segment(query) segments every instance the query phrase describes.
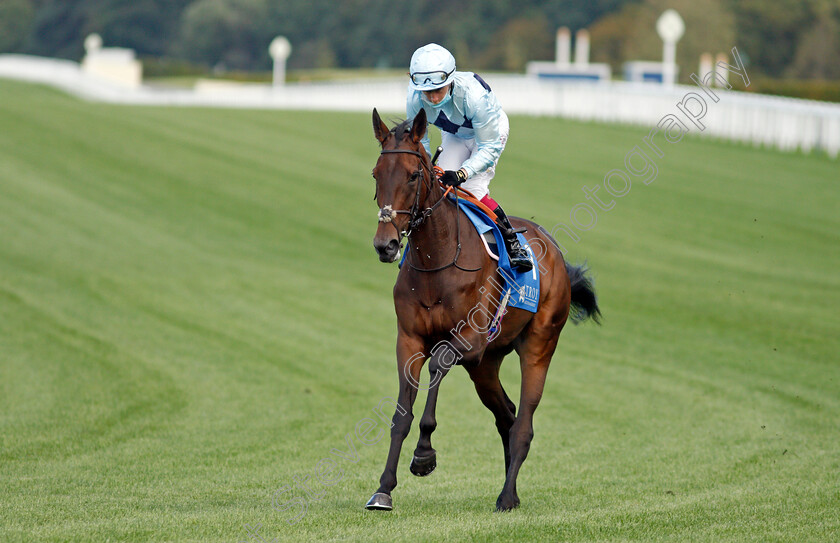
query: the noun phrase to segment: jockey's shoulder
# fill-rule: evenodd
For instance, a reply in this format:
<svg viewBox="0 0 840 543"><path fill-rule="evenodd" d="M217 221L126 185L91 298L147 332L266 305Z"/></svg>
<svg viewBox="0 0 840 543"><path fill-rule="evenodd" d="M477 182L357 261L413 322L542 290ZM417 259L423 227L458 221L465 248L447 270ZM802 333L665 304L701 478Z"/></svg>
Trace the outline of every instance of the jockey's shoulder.
<svg viewBox="0 0 840 543"><path fill-rule="evenodd" d="M464 72L456 71L454 75L454 81L456 89L461 88L465 93L481 95L492 92L490 88L481 76L474 72Z"/></svg>
<svg viewBox="0 0 840 543"><path fill-rule="evenodd" d="M497 99L487 83L480 76L473 72L456 72L456 77L454 81L453 102L461 110L463 114L472 119L476 115L481 117L494 114L501 109Z"/></svg>

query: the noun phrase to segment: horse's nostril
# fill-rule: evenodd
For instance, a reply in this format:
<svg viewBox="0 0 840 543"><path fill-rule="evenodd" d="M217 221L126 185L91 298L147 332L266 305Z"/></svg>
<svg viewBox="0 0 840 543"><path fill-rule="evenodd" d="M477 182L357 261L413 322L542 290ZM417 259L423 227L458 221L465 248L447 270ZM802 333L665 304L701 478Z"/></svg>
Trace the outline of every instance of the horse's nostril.
<svg viewBox="0 0 840 543"><path fill-rule="evenodd" d="M379 257L382 262L393 262L399 253L400 251L399 239L390 239L387 241L374 242L374 247Z"/></svg>
<svg viewBox="0 0 840 543"><path fill-rule="evenodd" d="M374 247L377 252L382 253L388 252L391 253L396 252L399 248L399 244L398 240L392 239L385 243L380 243L374 242Z"/></svg>

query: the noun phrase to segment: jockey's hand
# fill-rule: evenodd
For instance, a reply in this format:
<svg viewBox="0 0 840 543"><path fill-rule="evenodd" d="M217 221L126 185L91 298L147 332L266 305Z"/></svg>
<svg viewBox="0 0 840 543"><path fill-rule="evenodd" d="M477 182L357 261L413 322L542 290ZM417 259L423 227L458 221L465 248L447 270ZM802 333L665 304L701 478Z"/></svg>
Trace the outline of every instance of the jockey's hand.
<svg viewBox="0 0 840 543"><path fill-rule="evenodd" d="M445 185L454 186L458 186L466 181L466 175L463 170L451 171L453 170L446 170L439 180Z"/></svg>

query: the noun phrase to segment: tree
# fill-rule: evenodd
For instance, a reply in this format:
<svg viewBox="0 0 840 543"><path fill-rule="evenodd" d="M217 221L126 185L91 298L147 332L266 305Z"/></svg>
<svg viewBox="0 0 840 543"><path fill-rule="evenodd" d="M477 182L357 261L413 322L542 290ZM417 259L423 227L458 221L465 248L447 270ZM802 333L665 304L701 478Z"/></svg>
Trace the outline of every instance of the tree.
<svg viewBox="0 0 840 543"><path fill-rule="evenodd" d="M513 71L522 71L528 61L536 59L551 59L553 55L554 32L550 30L544 18L535 16L530 18L518 18L510 21L494 34L490 45L476 62L477 66L495 67Z"/></svg>
<svg viewBox="0 0 840 543"><path fill-rule="evenodd" d="M210 65L222 65L227 68L242 69L266 68L269 64L267 49L272 36L270 30L265 24L268 12L265 0L198 0L190 5L184 12L182 20L180 38L180 53L192 60L206 63Z"/></svg>
<svg viewBox="0 0 840 543"><path fill-rule="evenodd" d="M94 32L100 33L106 46L117 46L135 49L141 55L164 55L172 42L181 12L191 0L31 0L37 9L27 32L28 36L21 49L25 52L43 55L80 59L84 53L83 42L87 35Z"/></svg>
<svg viewBox="0 0 840 543"><path fill-rule="evenodd" d="M284 34L295 47L288 64L300 68L314 67L407 66L413 50L433 41L452 49L461 69L501 68L520 70L526 60L552 57L549 43L558 27L590 28L593 60L610 62L618 70L626 59L661 59L661 43L655 32L655 19L668 7L676 8L687 22L687 32L677 48L682 80L695 69L700 52L723 53L736 44L756 75L834 77L840 64L836 43L840 38L840 0L520 0L400 1L389 0L104 0L0 0L0 50L79 59L84 53L82 45L86 34L98 31L107 46L131 47L142 56L170 56L240 69L269 69L267 47L273 37Z"/></svg>
<svg viewBox="0 0 840 543"><path fill-rule="evenodd" d="M62 1L58 0L47 0L40 7L36 13L29 36L24 47L25 52L47 56L55 56L61 58L81 59L83 52L83 42L86 19L82 3L77 0Z"/></svg>
<svg viewBox="0 0 840 543"><path fill-rule="evenodd" d="M140 56L159 56L165 54L176 34L178 18L181 11L188 4L188 0L98 0L94 2L87 0L86 5L86 32L98 32L106 45L133 48Z"/></svg>
<svg viewBox="0 0 840 543"><path fill-rule="evenodd" d="M787 75L800 78L840 79L840 8L834 11L825 8L819 15L817 22L807 31L803 32L796 50L794 61L787 71Z"/></svg>
<svg viewBox="0 0 840 543"><path fill-rule="evenodd" d="M29 30L34 19L35 11L29 0L0 0L0 52L9 52L17 50L29 33Z"/></svg>
<svg viewBox="0 0 840 543"><path fill-rule="evenodd" d="M811 0L774 0L770 2L763 0L728 0L737 21L739 50L746 52L753 65L766 75L780 77L793 60L802 31L814 23Z"/></svg>
<svg viewBox="0 0 840 543"><path fill-rule="evenodd" d="M679 80L689 82L689 75L697 70L700 54L726 52L736 45L734 16L720 0L706 0L701 3L690 0L646 0L640 5L628 5L616 14L606 16L591 27L593 59L597 61L608 62L617 69L624 62L631 60L643 60L662 61L663 43L656 30L656 21L667 8L674 8L685 21L686 31L677 46L677 62L680 67Z"/></svg>
<svg viewBox="0 0 840 543"><path fill-rule="evenodd" d="M635 29L642 17L641 12L643 6L632 4L617 12L606 15L589 28L591 39L591 45L592 57L595 62L609 63L614 73L620 73L624 62L638 58L641 53L638 49L638 44L634 43Z"/></svg>

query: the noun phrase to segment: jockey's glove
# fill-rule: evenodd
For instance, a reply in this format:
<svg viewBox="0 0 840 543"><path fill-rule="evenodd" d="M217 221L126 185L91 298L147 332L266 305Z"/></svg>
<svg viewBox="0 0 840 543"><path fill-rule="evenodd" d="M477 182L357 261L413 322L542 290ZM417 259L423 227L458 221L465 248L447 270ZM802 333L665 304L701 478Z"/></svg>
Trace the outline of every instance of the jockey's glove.
<svg viewBox="0 0 840 543"><path fill-rule="evenodd" d="M463 170L451 171L453 170L448 170L441 176L440 180L443 184L453 186L458 186L466 181L467 177Z"/></svg>

